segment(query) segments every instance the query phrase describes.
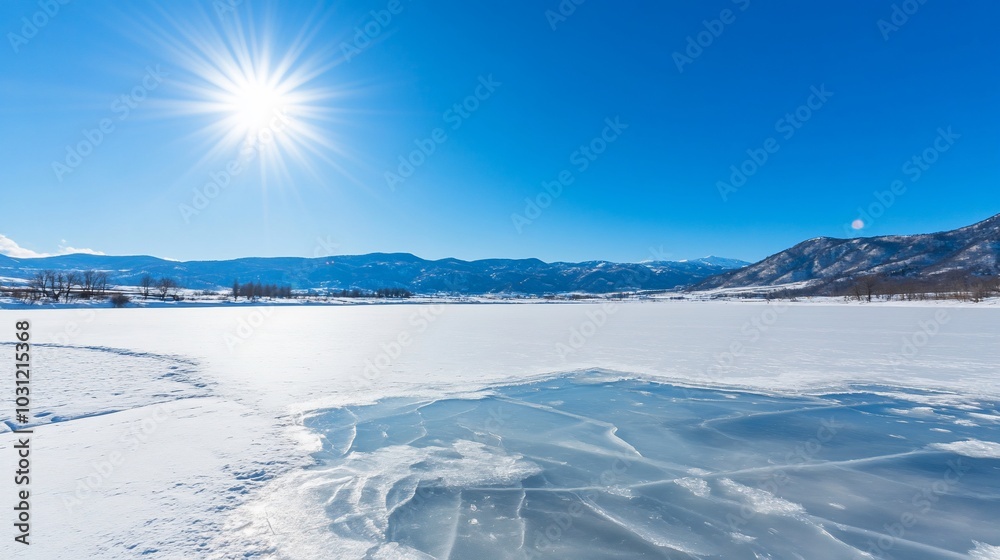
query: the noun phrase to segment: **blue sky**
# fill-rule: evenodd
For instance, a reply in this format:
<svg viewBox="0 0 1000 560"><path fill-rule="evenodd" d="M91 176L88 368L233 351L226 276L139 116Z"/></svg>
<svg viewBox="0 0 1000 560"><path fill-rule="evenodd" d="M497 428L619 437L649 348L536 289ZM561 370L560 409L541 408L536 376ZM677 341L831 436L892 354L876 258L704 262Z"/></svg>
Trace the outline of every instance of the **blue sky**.
<svg viewBox="0 0 1000 560"><path fill-rule="evenodd" d="M538 257L548 261L682 259L714 254L754 261L807 238L938 231L972 223L1000 211L998 188L1000 40L994 32L1000 5L990 2L848 0L835 5L760 0L472 3L455 1L261 2L248 0L94 3L43 0L0 3L2 120L0 252L52 254L84 248L111 254L149 254L182 260L403 251L427 258Z"/></svg>

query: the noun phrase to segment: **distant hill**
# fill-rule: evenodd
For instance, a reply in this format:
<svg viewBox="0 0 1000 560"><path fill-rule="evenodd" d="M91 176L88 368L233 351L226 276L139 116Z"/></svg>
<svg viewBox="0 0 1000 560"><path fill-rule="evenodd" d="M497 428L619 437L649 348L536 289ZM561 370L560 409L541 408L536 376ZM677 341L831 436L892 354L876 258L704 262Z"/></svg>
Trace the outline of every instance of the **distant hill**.
<svg viewBox="0 0 1000 560"><path fill-rule="evenodd" d="M290 285L298 290L405 288L419 294L446 293L468 294L515 293L530 295L573 292L606 293L622 290L646 290L669 289L691 285L705 278L748 263L742 261L712 257L681 262L619 263L596 261L577 263L548 263L535 259L495 259L468 261L454 259L426 260L407 253L377 254L312 258L246 258L224 261L175 262L147 256L109 256L78 254L32 259L17 259L0 255L0 277L26 279L44 270L64 271L93 269L108 273L112 284L137 285L144 274L175 279L184 287L195 289L216 289L229 287L234 280Z"/></svg>
<svg viewBox="0 0 1000 560"><path fill-rule="evenodd" d="M801 293L829 294L841 292L860 277L875 275L885 283L900 285L917 282L927 285L940 284L961 278L995 276L1000 272L1000 213L973 225L950 231L928 234L841 239L824 237L810 239L740 270L731 270L698 283L691 290L701 290L764 287L801 283L798 289Z"/></svg>

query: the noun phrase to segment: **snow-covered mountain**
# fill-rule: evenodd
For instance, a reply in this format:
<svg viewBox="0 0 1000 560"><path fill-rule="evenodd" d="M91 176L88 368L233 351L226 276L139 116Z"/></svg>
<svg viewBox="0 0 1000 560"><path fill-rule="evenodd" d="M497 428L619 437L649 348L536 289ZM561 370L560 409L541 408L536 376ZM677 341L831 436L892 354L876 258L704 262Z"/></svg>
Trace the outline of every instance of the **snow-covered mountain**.
<svg viewBox="0 0 1000 560"><path fill-rule="evenodd" d="M236 280L289 285L298 290L405 288L417 293L457 293L461 294L516 293L534 295L571 292L605 293L633 289L669 289L692 284L735 267L750 264L743 261L710 257L682 262L618 263L604 261L546 263L536 259L495 259L468 261L454 259L426 260L407 253L336 256L317 258L247 258L225 261L201 261L179 262L144 256L107 256L79 254L33 259L17 259L0 255L0 277L27 279L44 270L64 271L92 269L107 272L113 284L136 285L144 274L175 279L184 287L195 289L214 289L228 287Z"/></svg>
<svg viewBox="0 0 1000 560"><path fill-rule="evenodd" d="M890 279L932 281L936 278L963 276L986 276L1000 274L1000 213L979 223L951 231L928 234L843 239L820 237L805 241L752 265L707 279L696 285L694 290L774 286L803 282L819 294L861 276L872 275Z"/></svg>

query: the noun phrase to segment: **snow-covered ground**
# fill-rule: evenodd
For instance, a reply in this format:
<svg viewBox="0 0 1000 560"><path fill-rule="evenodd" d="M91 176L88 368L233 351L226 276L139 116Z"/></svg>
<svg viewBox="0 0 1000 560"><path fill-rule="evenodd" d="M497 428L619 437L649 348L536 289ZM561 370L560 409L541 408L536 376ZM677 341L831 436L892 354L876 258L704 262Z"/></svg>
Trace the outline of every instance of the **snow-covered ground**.
<svg viewBox="0 0 1000 560"><path fill-rule="evenodd" d="M372 404L393 397L433 402L443 397L468 399L505 384L544 380L564 372L598 371L606 378L647 378L688 386L745 390L782 396L861 390L906 404L904 415L934 414L943 407L968 408L970 422L988 427L997 423L997 412L986 404L1000 400L1000 325L995 308L939 304L897 306L782 303L633 302L566 305L508 305L254 306L171 309L47 309L0 311L0 327L9 330L0 340L12 340L15 320L30 318L34 342L33 395L32 531L30 548L12 542L12 530L0 545L0 558L43 558L342 557L302 543L328 543L329 511L289 498L304 485L332 483L303 475L335 434L312 427L309 419L337 407ZM994 462L992 480L999 478L995 442L956 437L935 442L943 450ZM989 534L953 557L995 558L1000 537ZM14 436L5 426L0 434L0 464L8 481L14 466ZM13 483L0 485L0 504L14 504ZM418 557L386 545L378 557ZM739 494L739 482L718 480L719 490ZM508 467L520 477L532 468L515 460ZM13 372L13 346L5 345L5 367ZM10 423L10 402L0 406L0 418ZM695 480L685 480L695 493L709 490ZM14 394L11 376L1 394ZM746 500L765 499L750 488Z"/></svg>

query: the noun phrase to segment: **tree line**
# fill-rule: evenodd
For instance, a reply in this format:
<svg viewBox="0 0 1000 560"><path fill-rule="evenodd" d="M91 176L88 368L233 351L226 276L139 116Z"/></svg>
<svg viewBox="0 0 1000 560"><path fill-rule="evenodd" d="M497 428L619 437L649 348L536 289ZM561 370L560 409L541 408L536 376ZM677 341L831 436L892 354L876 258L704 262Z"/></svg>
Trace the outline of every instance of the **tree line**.
<svg viewBox="0 0 1000 560"><path fill-rule="evenodd" d="M943 273L928 277L915 278L882 274L874 274L862 275L852 279L847 288L839 290L844 299L870 302L876 299L914 301L932 299L946 299L975 302L994 296L1000 296L1000 277L987 275L979 276L957 271L949 273Z"/></svg>
<svg viewBox="0 0 1000 560"><path fill-rule="evenodd" d="M0 294L7 294L27 304L32 304L41 301L68 302L74 299L85 299L106 298L115 307L124 307L134 298L182 301L184 297L181 284L169 276L156 277L151 274L143 274L134 288L123 289L119 287L112 289L107 272L95 270L71 271L44 270L29 278L25 284L19 284L6 288L0 287ZM241 283L238 279L233 281L229 294L236 302L241 298L254 302L263 299L291 299L297 297L318 297L311 290L308 295L295 293L291 285L280 285L275 283L249 282ZM410 298L415 294L406 288L392 287L372 290L350 289L328 289L325 297L360 298ZM221 295L218 291L205 290L201 295Z"/></svg>
<svg viewBox="0 0 1000 560"><path fill-rule="evenodd" d="M879 300L888 301L956 300L976 303L988 298L1000 296L1000 276L989 274L975 274L965 270L955 270L930 275L918 276L902 271L892 274L881 273L863 274L834 279L822 284L800 288L787 288L756 295L770 299L793 299L798 297L825 296L843 297L847 301L871 302ZM741 295L756 297L749 293Z"/></svg>
<svg viewBox="0 0 1000 560"><path fill-rule="evenodd" d="M880 300L890 301L954 300L977 303L992 297L1000 297L1000 276L987 271L977 273L966 270L955 270L920 276L905 270L890 274L882 273L862 274L832 279L808 286L795 288L781 288L765 291L749 288L744 292L730 292L724 297L776 300L794 300L800 297L826 296L843 297L845 301L871 302Z"/></svg>
<svg viewBox="0 0 1000 560"><path fill-rule="evenodd" d="M237 278L232 284L228 293L236 302L241 298L251 301L280 298L289 299L297 297L290 285L266 284L259 282L251 282L241 283ZM328 290L325 297L358 298L408 298L414 295L410 290L403 288L381 288L370 291L355 288L351 289ZM310 290L310 294L301 297L311 297L315 295Z"/></svg>
<svg viewBox="0 0 1000 560"><path fill-rule="evenodd" d="M139 293L145 301L152 295L158 295L162 301L166 301L168 296L177 301L184 299L180 294L181 285L171 277L162 277L158 279L149 274L145 274L140 278L139 285Z"/></svg>
<svg viewBox="0 0 1000 560"><path fill-rule="evenodd" d="M109 287L109 278L106 272L92 270L63 272L50 270L45 270L37 273L28 279L26 286L11 288L12 296L26 303L33 303L46 299L56 302L61 301L68 301L74 297L81 299L91 299L97 297L106 297Z"/></svg>
<svg viewBox="0 0 1000 560"><path fill-rule="evenodd" d="M238 279L233 282L230 293L234 301L238 301L239 297L243 297L247 300L254 301L264 298L272 299L277 298L293 298L292 286L288 285L280 286L276 284L263 284L259 281L255 283L254 282L240 283Z"/></svg>
<svg viewBox="0 0 1000 560"><path fill-rule="evenodd" d="M329 297L356 298L409 298L414 295L410 290L403 288L380 288L373 291L363 291L355 288L350 290L344 289L337 291L334 290L329 293Z"/></svg>
<svg viewBox="0 0 1000 560"><path fill-rule="evenodd" d="M122 307L130 301L129 296L119 289L112 291L107 272L95 270L65 271L44 270L28 278L26 284L16 286L3 290L23 303L32 304L45 300L53 302L68 302L73 299L87 300L108 298L115 307ZM153 296L165 301L169 298L175 301L182 300L181 287L177 281L168 277L155 278L147 273L140 280L137 294L145 299Z"/></svg>

